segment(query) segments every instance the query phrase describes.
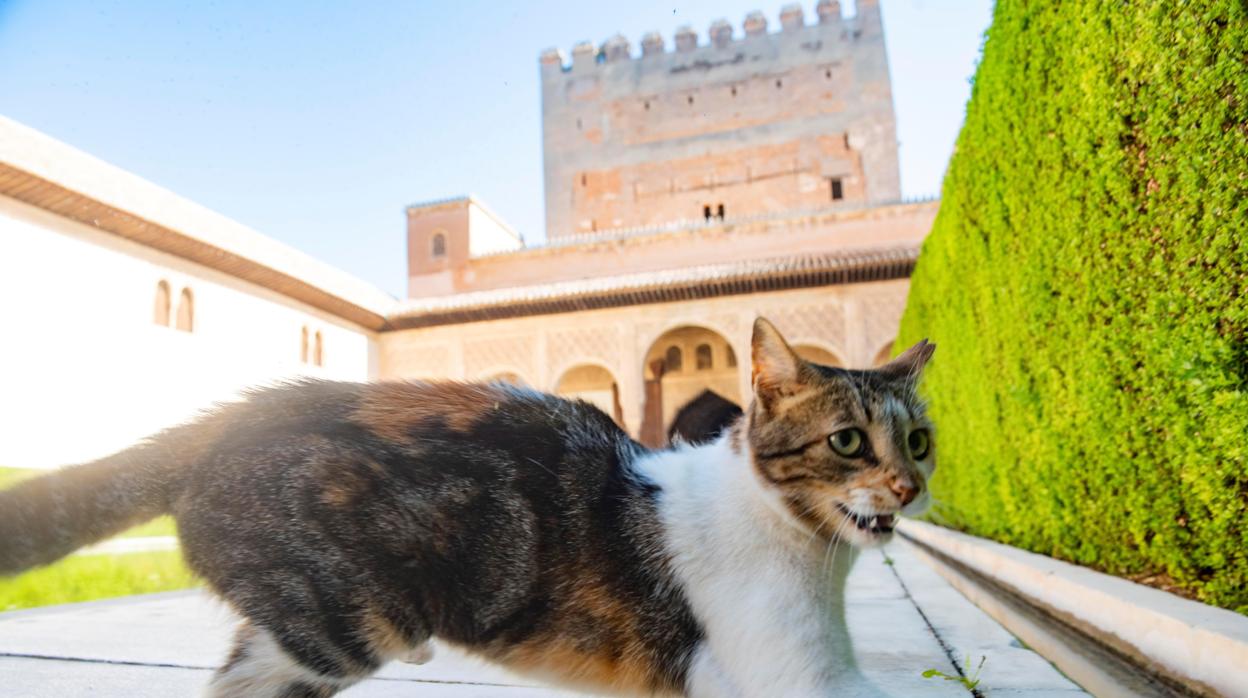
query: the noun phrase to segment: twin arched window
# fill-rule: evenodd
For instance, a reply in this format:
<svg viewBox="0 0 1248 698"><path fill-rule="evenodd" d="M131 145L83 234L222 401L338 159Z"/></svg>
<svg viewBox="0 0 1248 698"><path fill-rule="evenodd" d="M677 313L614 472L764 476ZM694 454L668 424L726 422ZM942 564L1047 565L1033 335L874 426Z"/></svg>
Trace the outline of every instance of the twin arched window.
<svg viewBox="0 0 1248 698"><path fill-rule="evenodd" d="M306 325L301 328L300 362L305 364L310 362L315 366L323 366L324 358L323 339L321 331L317 331L311 335L311 343L309 329Z"/></svg>
<svg viewBox="0 0 1248 698"><path fill-rule="evenodd" d="M153 307L153 323L165 327L169 327L171 318L171 288L169 283L163 279L158 282ZM191 288L185 287L179 297L174 328L186 332L194 332L194 300Z"/></svg>

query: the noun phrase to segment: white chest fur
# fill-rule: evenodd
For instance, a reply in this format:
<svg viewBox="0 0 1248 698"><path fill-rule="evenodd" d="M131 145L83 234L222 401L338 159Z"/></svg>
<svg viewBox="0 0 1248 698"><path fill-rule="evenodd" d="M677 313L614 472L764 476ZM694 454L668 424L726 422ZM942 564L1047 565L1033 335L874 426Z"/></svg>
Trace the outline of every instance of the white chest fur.
<svg viewBox="0 0 1248 698"><path fill-rule="evenodd" d="M831 543L803 528L755 475L747 455L734 453L724 438L714 444L664 453L638 464L643 473L664 489L660 505L673 564L695 614L707 633L690 673L690 696L785 696L802 697L871 693L856 670L843 617L843 585L856 553L846 543Z"/></svg>

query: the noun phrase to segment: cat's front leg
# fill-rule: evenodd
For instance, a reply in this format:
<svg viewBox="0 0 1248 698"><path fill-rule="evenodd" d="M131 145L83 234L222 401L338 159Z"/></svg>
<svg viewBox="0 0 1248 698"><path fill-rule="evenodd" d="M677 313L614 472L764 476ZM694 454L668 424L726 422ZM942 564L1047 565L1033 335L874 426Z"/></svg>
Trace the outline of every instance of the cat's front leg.
<svg viewBox="0 0 1248 698"><path fill-rule="evenodd" d="M707 644L702 644L695 653L688 674L686 695L690 698L745 698L744 694L737 688L727 674L718 663Z"/></svg>

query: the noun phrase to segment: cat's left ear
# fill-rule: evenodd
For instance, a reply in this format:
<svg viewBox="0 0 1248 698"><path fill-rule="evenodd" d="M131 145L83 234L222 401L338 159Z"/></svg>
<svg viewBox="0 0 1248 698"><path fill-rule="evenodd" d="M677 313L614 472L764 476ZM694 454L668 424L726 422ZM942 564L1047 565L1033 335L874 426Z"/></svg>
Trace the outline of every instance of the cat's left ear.
<svg viewBox="0 0 1248 698"><path fill-rule="evenodd" d="M803 361L790 347L776 328L766 319L759 317L754 323L752 339L752 383L756 395L766 403L773 398L796 394L801 388L800 378Z"/></svg>
<svg viewBox="0 0 1248 698"><path fill-rule="evenodd" d="M934 353L936 345L927 340L923 339L889 362L876 370L895 380L917 380L923 369Z"/></svg>

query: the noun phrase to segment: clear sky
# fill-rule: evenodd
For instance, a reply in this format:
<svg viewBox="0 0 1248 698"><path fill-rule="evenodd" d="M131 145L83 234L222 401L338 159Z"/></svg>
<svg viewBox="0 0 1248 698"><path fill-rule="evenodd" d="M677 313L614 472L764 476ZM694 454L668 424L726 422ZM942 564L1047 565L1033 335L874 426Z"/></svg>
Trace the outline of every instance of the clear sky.
<svg viewBox="0 0 1248 698"><path fill-rule="evenodd" d="M404 205L464 193L476 193L532 242L544 238L538 53L550 45L568 50L579 39L599 43L618 30L638 46L642 33L656 28L670 41L676 27L690 23L705 42L706 29L715 18L728 18L737 29L748 10L761 9L775 30L783 0L486 1L400 2L297 2L293 0L0 0L0 112L400 295L405 287ZM991 12L991 0L882 0L898 119L903 189L907 196L936 194L962 118L970 82ZM808 21L815 21L814 0L803 1Z"/></svg>

